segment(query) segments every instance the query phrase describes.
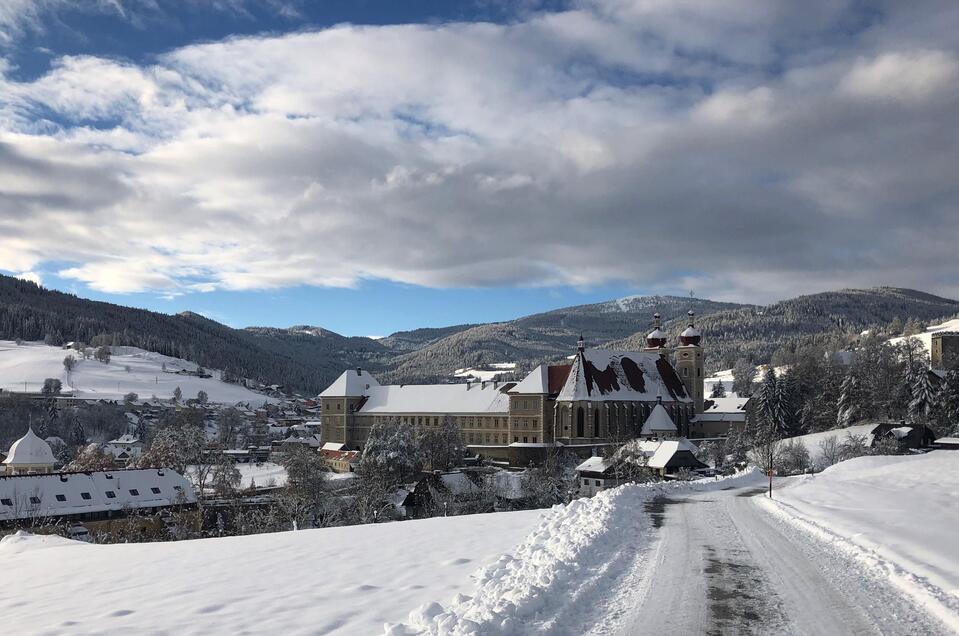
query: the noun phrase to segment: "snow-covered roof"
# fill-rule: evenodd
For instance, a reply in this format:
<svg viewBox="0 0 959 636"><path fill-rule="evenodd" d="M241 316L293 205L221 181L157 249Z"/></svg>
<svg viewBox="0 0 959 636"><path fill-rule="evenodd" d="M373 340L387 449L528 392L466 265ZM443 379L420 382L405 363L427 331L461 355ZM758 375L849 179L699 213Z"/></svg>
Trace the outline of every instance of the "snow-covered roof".
<svg viewBox="0 0 959 636"><path fill-rule="evenodd" d="M658 396L675 401L690 402L684 386L669 361L655 352L625 352L596 349L585 349L574 357L572 368L556 400L563 401L654 401Z"/></svg>
<svg viewBox="0 0 959 636"><path fill-rule="evenodd" d="M338 451L342 450L345 445L344 443L327 442L322 445L321 450L326 451Z"/></svg>
<svg viewBox="0 0 959 636"><path fill-rule="evenodd" d="M52 467L56 461L49 444L37 436L30 427L25 435L13 443L7 456L3 463L11 466L22 465L48 465Z"/></svg>
<svg viewBox="0 0 959 636"><path fill-rule="evenodd" d="M661 403L657 403L653 408L643 425L640 434L643 435L668 434L673 434L677 433L677 428L669 414Z"/></svg>
<svg viewBox="0 0 959 636"><path fill-rule="evenodd" d="M891 434L898 439L901 439L909 435L912 431L912 427L906 426L894 428L890 430Z"/></svg>
<svg viewBox="0 0 959 636"><path fill-rule="evenodd" d="M140 444L141 440L134 435L128 433L108 442L108 444L125 445Z"/></svg>
<svg viewBox="0 0 959 636"><path fill-rule="evenodd" d="M438 414L457 413L492 413L507 414L509 406L509 397L502 390L506 385L489 382L483 383L424 385L404 385L372 386L364 393L368 398L360 407L359 411L363 413L434 413Z"/></svg>
<svg viewBox="0 0 959 636"><path fill-rule="evenodd" d="M152 508L195 502L196 497L192 487L186 479L172 470L139 469L81 473L59 473L40 475L21 475L0 477L0 521L24 518L51 517L122 510L126 508Z"/></svg>
<svg viewBox="0 0 959 636"><path fill-rule="evenodd" d="M728 413L745 412L745 405L749 398L735 397L711 397L706 400L713 403L706 410L707 413Z"/></svg>
<svg viewBox="0 0 959 636"><path fill-rule="evenodd" d="M669 440L661 442L655 452L649 459L647 466L658 469L665 468L672 457L678 452L683 450L687 450L691 452L696 452L697 448L688 440L683 439L681 440Z"/></svg>
<svg viewBox="0 0 959 636"><path fill-rule="evenodd" d="M580 464L576 468L576 472L582 472L603 473L610 465L610 460L600 456L592 456Z"/></svg>
<svg viewBox="0 0 959 636"><path fill-rule="evenodd" d="M525 378L508 392L518 394L541 394L548 393L549 380L548 373L549 366L545 364L541 364L528 374Z"/></svg>
<svg viewBox="0 0 959 636"><path fill-rule="evenodd" d="M354 397L365 395L367 390L373 387L380 386L376 379L367 371L359 369L350 369L345 371L325 390L320 395L320 397L343 397L347 396Z"/></svg>

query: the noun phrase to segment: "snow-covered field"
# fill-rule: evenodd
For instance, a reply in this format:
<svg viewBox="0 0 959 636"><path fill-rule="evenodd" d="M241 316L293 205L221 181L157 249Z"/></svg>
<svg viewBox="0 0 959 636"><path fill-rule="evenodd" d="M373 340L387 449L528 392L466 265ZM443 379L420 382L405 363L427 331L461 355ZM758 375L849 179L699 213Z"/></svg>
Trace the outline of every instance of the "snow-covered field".
<svg viewBox="0 0 959 636"><path fill-rule="evenodd" d="M818 474L783 479L775 494L776 503L767 503L771 509L827 541L854 554L866 566L886 573L895 584L959 632L959 543L956 539L959 523L959 452L935 451L924 455L862 457L839 463Z"/></svg>
<svg viewBox="0 0 959 636"><path fill-rule="evenodd" d="M481 370L471 367L458 369L454 371L454 377L459 378L471 378L483 381L491 381L500 375L514 371L516 367L516 363L511 362L507 363L495 363L487 365L491 369Z"/></svg>
<svg viewBox="0 0 959 636"><path fill-rule="evenodd" d="M116 347L109 365L92 359L84 361L78 352L34 342L25 342L18 346L14 341L0 341L0 389L20 392L25 391L38 392L46 378L58 378L63 384L63 392L72 391L76 397L118 399L131 392L137 393L142 400L155 396L164 399L171 398L175 389L180 386L184 399L194 398L201 389L207 393L210 401L229 404L247 402L258 406L269 399L242 386L221 382L218 371L208 370L214 377L206 378L175 374L176 370L196 371L197 365L191 362L132 347ZM67 355L73 355L77 360L77 365L68 380L62 362ZM165 363L167 372L162 370Z"/></svg>
<svg viewBox="0 0 959 636"><path fill-rule="evenodd" d="M176 634L372 634L382 632L384 623L402 620L411 608L435 598L442 598L471 589L470 573L513 549L539 522L542 511L523 511L335 528L170 543L89 545L55 537L11 536L0 541L0 560L9 576L15 573L16 583L0 588L0 613L9 632L21 634L157 633Z"/></svg>
<svg viewBox="0 0 959 636"><path fill-rule="evenodd" d="M870 432L876 427L876 423L851 426L847 428L837 429L814 433L787 439L786 442L793 440L801 442L805 445L810 455L810 459L813 466L817 466L822 458L822 452L821 443L830 438L835 438L840 445L849 435L863 435L867 436L867 444L871 442Z"/></svg>
<svg viewBox="0 0 959 636"><path fill-rule="evenodd" d="M901 343L910 337L918 339L923 345L926 351L931 351L931 341L933 333L943 331L959 331L959 318L944 322L940 324L929 326L925 332L907 337L899 337L890 339L889 343L893 345Z"/></svg>

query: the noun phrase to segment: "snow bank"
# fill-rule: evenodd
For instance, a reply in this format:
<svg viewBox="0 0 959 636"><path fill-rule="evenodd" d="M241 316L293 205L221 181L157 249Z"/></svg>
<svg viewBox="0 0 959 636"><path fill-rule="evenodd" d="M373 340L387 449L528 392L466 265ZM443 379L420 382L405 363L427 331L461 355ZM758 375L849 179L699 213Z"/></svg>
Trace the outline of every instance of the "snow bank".
<svg viewBox="0 0 959 636"><path fill-rule="evenodd" d="M659 495L690 490L703 491L730 488L753 482L761 483L762 477L758 471L750 471L730 478L692 482L671 482L658 484L628 485L602 492L592 498L576 500L565 506L555 506L543 519L539 526L513 553L501 556L495 563L475 574L476 585L471 596L457 594L446 606L434 601L422 605L410 613L407 624L387 625L384 632L390 636L418 634L461 636L484 634L530 634L550 632L569 605L588 603L592 588L601 582L604 574L628 546L644 539L636 533L644 527L647 514L643 504Z"/></svg>
<svg viewBox="0 0 959 636"><path fill-rule="evenodd" d="M517 545L538 523L543 511L523 511L168 543L89 545L54 537L14 535L0 542L0 558L5 572L16 575L16 583L0 593L0 612L9 628L18 634L120 634L143 633L192 634L371 634L381 632L384 622L401 620L411 606L461 591L469 582L469 573Z"/></svg>
<svg viewBox="0 0 959 636"><path fill-rule="evenodd" d="M46 377L61 379L64 392L72 392L76 397L117 400L131 392L137 393L141 399L147 399L154 395L165 400L171 398L176 387L181 388L184 399L194 398L201 389L207 393L210 401L227 404L247 401L258 406L269 399L242 386L221 382L219 371L209 370L213 377L207 378L175 374L177 370L196 371L196 363L132 347L115 347L110 363L105 365L95 360L84 360L78 352L34 342L23 343L18 347L14 341L0 341L0 390L23 391L39 392ZM62 361L68 354L77 358L77 365L67 381ZM165 363L167 372L162 371Z"/></svg>
<svg viewBox="0 0 959 636"><path fill-rule="evenodd" d="M765 501L764 505L780 516L853 555L867 567L885 572L891 581L955 629L959 630L959 545L956 541L956 529L959 525L959 452L935 451L926 455L861 457L836 464L819 474L783 479L774 502Z"/></svg>

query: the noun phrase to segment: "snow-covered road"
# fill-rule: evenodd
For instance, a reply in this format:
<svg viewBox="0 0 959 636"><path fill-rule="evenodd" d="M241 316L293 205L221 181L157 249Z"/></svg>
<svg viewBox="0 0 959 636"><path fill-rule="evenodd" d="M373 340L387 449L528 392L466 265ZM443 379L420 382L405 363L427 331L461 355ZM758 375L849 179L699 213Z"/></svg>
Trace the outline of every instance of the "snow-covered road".
<svg viewBox="0 0 959 636"><path fill-rule="evenodd" d="M652 634L727 634L731 633L796 634L936 634L952 632L907 599L878 574L870 572L799 529L774 517L757 505L762 490L754 487L705 492L680 492L648 503L655 539L636 552L632 564L622 569L619 593L609 594L610 606L594 608L593 633Z"/></svg>

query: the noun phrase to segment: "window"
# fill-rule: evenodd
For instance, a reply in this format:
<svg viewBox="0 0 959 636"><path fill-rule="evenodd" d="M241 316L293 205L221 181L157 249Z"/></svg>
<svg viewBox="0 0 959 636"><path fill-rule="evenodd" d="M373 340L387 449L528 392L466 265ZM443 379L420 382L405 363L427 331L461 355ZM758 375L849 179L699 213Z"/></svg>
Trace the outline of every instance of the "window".
<svg viewBox="0 0 959 636"><path fill-rule="evenodd" d="M683 376L686 377L690 374L688 374L689 369L685 367L683 369Z"/></svg>
<svg viewBox="0 0 959 636"><path fill-rule="evenodd" d="M585 413L583 408L579 407L577 411L576 437L585 437Z"/></svg>
<svg viewBox="0 0 959 636"><path fill-rule="evenodd" d="M56 496L56 500L60 502L64 502L67 500L66 499L65 495L61 494L57 494Z"/></svg>
<svg viewBox="0 0 959 636"><path fill-rule="evenodd" d="M116 498L116 495L114 491L110 490L104 492L107 498L112 499Z"/></svg>
<svg viewBox="0 0 959 636"><path fill-rule="evenodd" d="M594 410L593 434L594 437L600 437L600 413L598 409Z"/></svg>
<svg viewBox="0 0 959 636"><path fill-rule="evenodd" d="M80 494L82 499L85 500L91 500L91 494L88 492L81 492Z"/></svg>
<svg viewBox="0 0 959 636"><path fill-rule="evenodd" d="M135 496L139 496L139 492L138 489L130 489L129 491L130 495Z"/></svg>
<svg viewBox="0 0 959 636"><path fill-rule="evenodd" d="M178 492L182 492L182 487L178 485L174 485L174 490Z"/></svg>
<svg viewBox="0 0 959 636"><path fill-rule="evenodd" d="M35 496L30 496L29 499L32 505L39 505L41 502L40 498L39 498Z"/></svg>
<svg viewBox="0 0 959 636"><path fill-rule="evenodd" d="M535 443L537 443L537 436L533 436L532 438L532 442Z"/></svg>
<svg viewBox="0 0 959 636"><path fill-rule="evenodd" d="M151 492L154 494L161 494L161 492L159 488L157 487L151 487Z"/></svg>
<svg viewBox="0 0 959 636"><path fill-rule="evenodd" d="M11 506L13 505L12 500L7 498L2 498L4 499L0 499L0 504L4 505L5 506Z"/></svg>
<svg viewBox="0 0 959 636"><path fill-rule="evenodd" d="M337 403L337 411L342 410L342 405L341 403Z"/></svg>
<svg viewBox="0 0 959 636"><path fill-rule="evenodd" d="M523 439L523 443L528 443L528 437L524 436Z"/></svg>
<svg viewBox="0 0 959 636"><path fill-rule="evenodd" d="M514 436L513 438L513 442L518 442L519 440L518 436Z"/></svg>

